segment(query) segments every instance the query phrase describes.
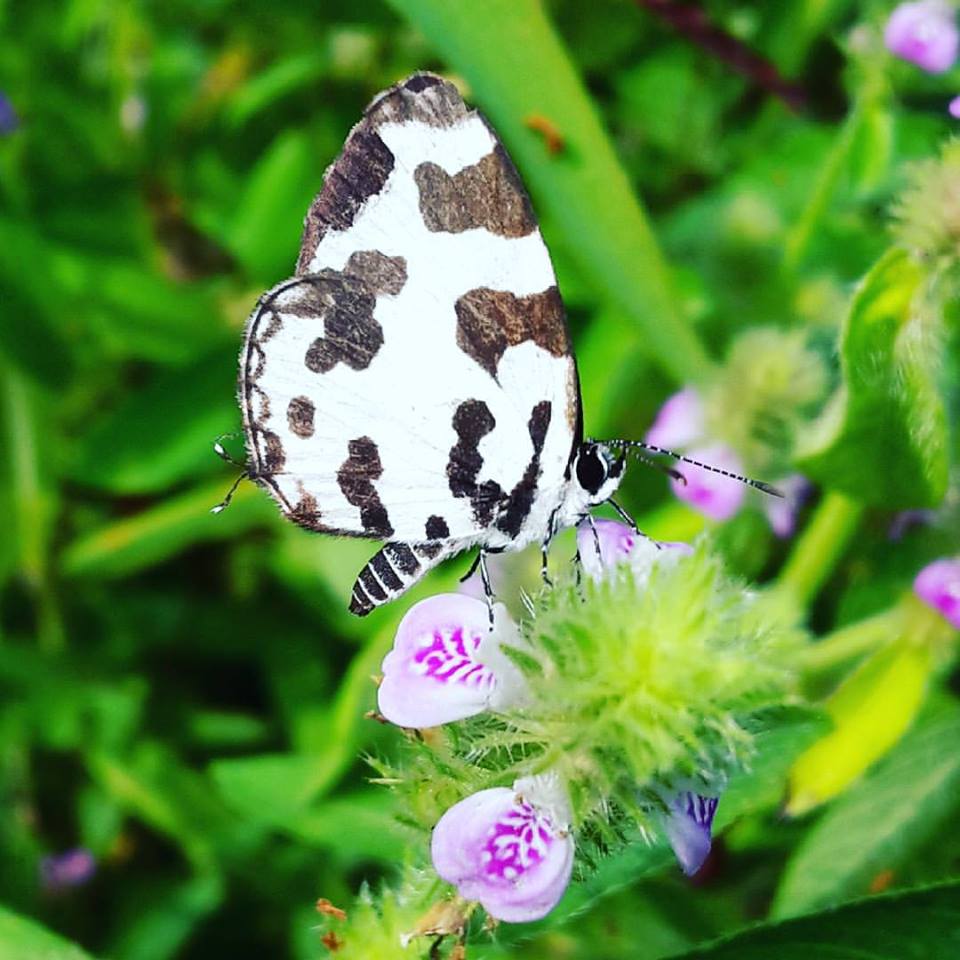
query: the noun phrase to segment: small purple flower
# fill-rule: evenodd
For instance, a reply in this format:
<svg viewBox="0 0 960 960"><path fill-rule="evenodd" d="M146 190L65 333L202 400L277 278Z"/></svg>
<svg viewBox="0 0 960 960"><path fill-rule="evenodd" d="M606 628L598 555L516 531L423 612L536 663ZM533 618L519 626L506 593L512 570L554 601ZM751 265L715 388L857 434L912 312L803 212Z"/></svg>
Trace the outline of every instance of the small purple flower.
<svg viewBox="0 0 960 960"><path fill-rule="evenodd" d="M794 531L799 508L811 489L811 485L807 479L799 474L792 474L773 484L783 494L782 498L771 496L764 496L761 505L774 534L781 539L790 537Z"/></svg>
<svg viewBox="0 0 960 960"><path fill-rule="evenodd" d="M744 475L743 465L737 453L728 445L709 436L701 397L693 388L688 387L674 394L665 401L645 439L650 444L684 454L688 458L729 473ZM672 480L672 488L675 495L709 518L721 522L733 517L746 502L748 490L743 481L688 463L678 465L685 480ZM779 537L789 537L794 529L798 507L811 485L798 474L792 474L773 484L785 494L784 499L763 495L761 506L775 535Z"/></svg>
<svg viewBox="0 0 960 960"><path fill-rule="evenodd" d="M667 449L681 449L696 443L705 433L705 420L703 406L700 396L694 388L688 387L668 397L662 406L645 438L648 443Z"/></svg>
<svg viewBox="0 0 960 960"><path fill-rule="evenodd" d="M951 100L948 106L948 111L952 117L960 119L960 95Z"/></svg>
<svg viewBox="0 0 960 960"><path fill-rule="evenodd" d="M399 624L393 646L381 665L384 677L378 691L379 711L390 721L403 727L422 728L440 725L490 710L495 711L521 705L526 695L526 684L520 671L503 651L502 646L520 646L522 642L518 629L501 603L494 606L495 625L491 630L487 603L462 594L440 594L421 601L410 609Z"/></svg>
<svg viewBox="0 0 960 960"><path fill-rule="evenodd" d="M886 24L884 38L886 46L895 56L910 62L930 73L942 73L950 69L956 60L960 46L960 35L957 30L955 13L951 5L943 0L919 0L915 2L901 3L895 8Z"/></svg>
<svg viewBox="0 0 960 960"><path fill-rule="evenodd" d="M10 100L2 93L0 93L0 135L8 135L15 131L19 125L19 118Z"/></svg>
<svg viewBox="0 0 960 960"><path fill-rule="evenodd" d="M671 481L675 495L715 521L724 521L735 515L743 504L746 494L746 485L728 476L690 464L684 463L681 470L686 482L675 480ZM743 466L737 454L728 445L715 443L708 446L697 447L686 454L689 458L730 473L743 474Z"/></svg>
<svg viewBox="0 0 960 960"><path fill-rule="evenodd" d="M675 855L684 873L690 877L699 871L710 852L712 844L712 825L719 799L712 796L705 796L690 790L684 790L675 794L669 803L669 811L665 818L664 828Z"/></svg>
<svg viewBox="0 0 960 960"><path fill-rule="evenodd" d="M913 588L917 597L948 620L955 628L960 629L960 557L938 559L924 567L915 578Z"/></svg>
<svg viewBox="0 0 960 960"><path fill-rule="evenodd" d="M691 553L693 548L686 543L656 541L638 534L625 524L616 521L599 519L592 522L581 522L577 529L577 545L583 569L591 579L598 581L622 563L631 567L638 582L645 581L655 563Z"/></svg>
<svg viewBox="0 0 960 960"><path fill-rule="evenodd" d="M49 893L61 893L69 889L83 885L95 874L96 862L92 853L84 848L77 848L58 854L53 854L43 857L39 867L40 879L43 889Z"/></svg>
<svg viewBox="0 0 960 960"><path fill-rule="evenodd" d="M507 922L534 921L546 915L559 901L571 878L575 847L570 831L571 812L566 792L554 774L517 779L512 788L491 788L471 795L447 810L434 828L431 846L433 864L440 877L456 886L461 897L479 902L492 917Z"/></svg>

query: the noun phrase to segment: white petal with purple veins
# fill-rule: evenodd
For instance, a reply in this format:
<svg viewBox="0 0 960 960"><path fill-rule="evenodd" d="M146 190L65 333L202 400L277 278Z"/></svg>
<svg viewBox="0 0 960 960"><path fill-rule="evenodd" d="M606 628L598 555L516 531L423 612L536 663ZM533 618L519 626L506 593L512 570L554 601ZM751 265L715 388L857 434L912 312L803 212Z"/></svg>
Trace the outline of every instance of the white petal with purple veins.
<svg viewBox="0 0 960 960"><path fill-rule="evenodd" d="M556 777L548 776L518 779L512 788L494 788L478 792L454 805L440 819L433 831L431 853L435 869L442 878L456 886L462 898L479 901L491 916L509 922L523 922L538 919L548 913L559 900L568 884L572 870L574 847L569 830L569 803Z"/></svg>
<svg viewBox="0 0 960 960"><path fill-rule="evenodd" d="M385 718L401 726L421 728L438 725L471 716L489 709L506 709L521 702L527 690L521 673L501 648L501 644L516 645L520 642L518 630L502 605L495 605L495 626L491 631L486 603L462 594L441 594L421 601L409 610L398 627L393 648L383 661L382 669L384 677L378 691L378 707Z"/></svg>

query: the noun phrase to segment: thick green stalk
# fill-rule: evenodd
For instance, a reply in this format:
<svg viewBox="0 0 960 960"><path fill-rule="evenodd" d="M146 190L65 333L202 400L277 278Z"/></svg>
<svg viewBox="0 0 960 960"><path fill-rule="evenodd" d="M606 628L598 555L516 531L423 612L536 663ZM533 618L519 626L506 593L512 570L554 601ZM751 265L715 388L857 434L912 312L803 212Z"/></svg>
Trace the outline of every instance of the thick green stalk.
<svg viewBox="0 0 960 960"><path fill-rule="evenodd" d="M539 207L560 230L570 251L591 281L641 327L651 354L677 382L703 381L710 367L705 350L685 318L675 294L670 272L641 203L636 197L583 84L539 0L487 0L471 3L442 0L389 0L392 4L423 32L453 70L466 77L479 104L492 119L529 184ZM556 130L560 146L551 150L549 138L531 127Z"/></svg>
<svg viewBox="0 0 960 960"><path fill-rule="evenodd" d="M798 657L799 666L809 677L827 673L837 667L848 664L888 641L897 637L901 631L903 615L899 606L894 606L877 614L834 631L815 643L802 649Z"/></svg>
<svg viewBox="0 0 960 960"><path fill-rule="evenodd" d="M864 509L862 504L838 492L827 492L806 528L798 538L778 578L777 589L799 609L806 609L840 560L850 540L856 531Z"/></svg>

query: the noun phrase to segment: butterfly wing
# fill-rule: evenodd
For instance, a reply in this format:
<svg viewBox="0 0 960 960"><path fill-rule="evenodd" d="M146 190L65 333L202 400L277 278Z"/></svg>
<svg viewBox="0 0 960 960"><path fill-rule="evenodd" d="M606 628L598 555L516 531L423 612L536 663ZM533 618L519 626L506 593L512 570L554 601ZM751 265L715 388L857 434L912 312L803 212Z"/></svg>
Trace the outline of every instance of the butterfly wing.
<svg viewBox="0 0 960 960"><path fill-rule="evenodd" d="M480 115L468 109L452 84L422 73L380 95L353 130L308 214L296 275L262 297L248 324L241 363L240 393L252 475L270 491L288 517L311 529L382 539L516 545L542 535L543 513L557 500L579 425L578 384L564 314L550 260L521 182L501 144Z"/></svg>

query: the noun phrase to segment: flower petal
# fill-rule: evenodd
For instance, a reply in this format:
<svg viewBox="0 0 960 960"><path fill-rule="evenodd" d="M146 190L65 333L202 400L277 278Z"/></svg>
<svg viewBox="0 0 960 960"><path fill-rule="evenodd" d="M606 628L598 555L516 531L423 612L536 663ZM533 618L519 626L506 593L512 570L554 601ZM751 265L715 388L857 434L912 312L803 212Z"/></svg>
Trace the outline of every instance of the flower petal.
<svg viewBox="0 0 960 960"><path fill-rule="evenodd" d="M809 481L800 474L793 474L772 484L783 493L783 497L776 497L766 494L762 494L761 506L775 535L780 538L788 538L794 532L797 514L804 499L811 488Z"/></svg>
<svg viewBox="0 0 960 960"><path fill-rule="evenodd" d="M955 628L960 629L960 558L942 558L927 565L916 576L913 587L915 593L922 601L945 617Z"/></svg>
<svg viewBox="0 0 960 960"><path fill-rule="evenodd" d="M688 503L701 513L717 521L724 521L735 515L743 504L746 487L741 481L691 464L684 463L679 466L687 483L677 480L672 481L672 488L677 497ZM736 453L729 447L723 444L714 444L689 451L688 456L692 459L731 473L742 473L742 464Z"/></svg>
<svg viewBox="0 0 960 960"><path fill-rule="evenodd" d="M690 791L681 791L675 797L664 826L669 842L684 873L691 876L698 872L709 854L712 844L711 828L719 798L706 796Z"/></svg>
<svg viewBox="0 0 960 960"><path fill-rule="evenodd" d="M693 549L686 543L656 541L637 533L626 524L610 520L598 519L579 523L577 530L578 549L583 569L591 579L598 580L622 563L630 564L638 582L647 578L653 565L668 558L691 553Z"/></svg>
<svg viewBox="0 0 960 960"><path fill-rule="evenodd" d="M957 58L960 41L953 8L943 0L919 0L915 2L902 3L895 8L887 22L884 33L885 44L893 54L916 65L929 73L941 73L949 70Z"/></svg>
<svg viewBox="0 0 960 960"><path fill-rule="evenodd" d="M494 607L495 629L490 628L488 608L485 602L460 594L441 594L423 600L410 609L399 624L393 648L381 664L384 677L378 691L378 707L385 718L401 726L420 728L438 725L474 715L490 708L505 709L521 702L526 690L522 675L500 648L502 643L519 644L519 632L501 603Z"/></svg>
<svg viewBox="0 0 960 960"><path fill-rule="evenodd" d="M58 893L84 884L91 879L96 870L96 861L92 853L84 848L77 848L62 853L45 856L40 863L40 877L43 888L50 893Z"/></svg>
<svg viewBox="0 0 960 960"><path fill-rule="evenodd" d="M646 442L666 449L682 449L696 442L702 438L704 430L704 414L702 400L695 389L688 387L670 396L661 407L645 438Z"/></svg>
<svg viewBox="0 0 960 960"><path fill-rule="evenodd" d="M538 777L517 780L512 789L496 788L481 791L459 802L446 812L434 828L431 844L431 853L435 869L442 878L456 886L461 896L480 902L491 916L509 922L523 922L538 919L550 911L560 899L570 879L574 849L568 823L563 819L567 801L558 804L551 787L543 788Z"/></svg>

